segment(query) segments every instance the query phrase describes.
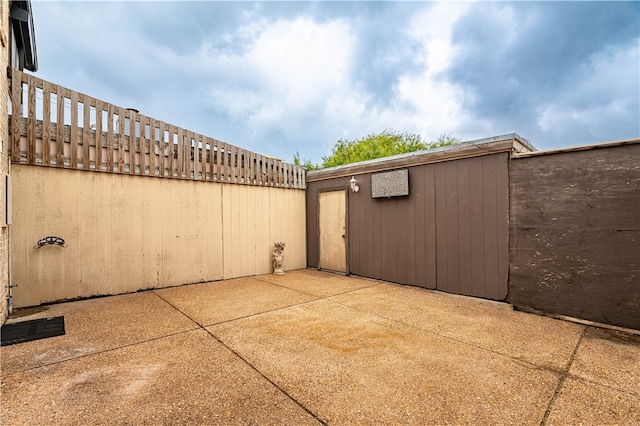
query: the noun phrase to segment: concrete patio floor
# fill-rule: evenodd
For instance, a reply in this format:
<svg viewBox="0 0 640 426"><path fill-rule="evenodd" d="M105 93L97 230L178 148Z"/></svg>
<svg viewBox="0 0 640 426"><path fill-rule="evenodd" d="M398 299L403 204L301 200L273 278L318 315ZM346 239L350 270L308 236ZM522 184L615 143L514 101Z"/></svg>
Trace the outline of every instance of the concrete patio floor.
<svg viewBox="0 0 640 426"><path fill-rule="evenodd" d="M51 305L46 310L8 322L65 315L66 335L1 348L1 424L5 425L154 424L410 424L627 425L640 424L640 337L516 311L504 304L308 269L288 272L283 276L265 275Z"/></svg>

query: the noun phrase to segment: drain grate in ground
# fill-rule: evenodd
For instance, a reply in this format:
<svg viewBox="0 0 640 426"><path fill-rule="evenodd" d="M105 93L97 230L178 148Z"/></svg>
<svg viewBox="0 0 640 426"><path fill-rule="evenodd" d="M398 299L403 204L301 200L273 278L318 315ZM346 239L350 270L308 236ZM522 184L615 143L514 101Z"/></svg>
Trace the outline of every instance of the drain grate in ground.
<svg viewBox="0 0 640 426"><path fill-rule="evenodd" d="M11 324L5 324L0 328L1 342L1 346L6 346L19 343L36 340L63 335L65 334L64 321L64 316L58 317L46 318L20 322Z"/></svg>

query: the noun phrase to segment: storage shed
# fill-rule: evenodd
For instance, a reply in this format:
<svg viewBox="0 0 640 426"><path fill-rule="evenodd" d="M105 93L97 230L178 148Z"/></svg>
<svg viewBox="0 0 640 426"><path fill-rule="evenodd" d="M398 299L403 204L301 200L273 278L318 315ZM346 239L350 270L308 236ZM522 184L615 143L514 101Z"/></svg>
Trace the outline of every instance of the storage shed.
<svg viewBox="0 0 640 426"><path fill-rule="evenodd" d="M307 265L317 268L489 299L505 300L508 290L509 256L509 159L511 154L535 150L525 138L514 133L466 142L449 147L406 154L315 171L307 173Z"/></svg>

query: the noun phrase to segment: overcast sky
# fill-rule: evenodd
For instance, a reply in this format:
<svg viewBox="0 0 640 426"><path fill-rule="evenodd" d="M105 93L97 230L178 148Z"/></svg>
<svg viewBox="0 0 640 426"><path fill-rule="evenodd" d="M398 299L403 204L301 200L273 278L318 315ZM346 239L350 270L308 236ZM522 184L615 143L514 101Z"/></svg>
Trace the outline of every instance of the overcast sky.
<svg viewBox="0 0 640 426"><path fill-rule="evenodd" d="M640 137L640 2L212 2L81 2L32 0L40 77L120 106L136 108L143 114L263 154L290 161L296 151L317 163L340 138L354 139L387 129L420 134L427 141L446 133L467 141L516 131L540 149L545 149Z"/></svg>

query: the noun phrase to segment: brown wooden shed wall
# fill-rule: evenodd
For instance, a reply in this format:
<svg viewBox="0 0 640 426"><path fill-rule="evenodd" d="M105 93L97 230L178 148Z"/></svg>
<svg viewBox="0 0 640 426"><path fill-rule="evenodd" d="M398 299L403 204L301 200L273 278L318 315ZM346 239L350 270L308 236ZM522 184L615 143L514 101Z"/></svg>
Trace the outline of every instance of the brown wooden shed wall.
<svg viewBox="0 0 640 426"><path fill-rule="evenodd" d="M382 199L371 199L371 173L355 175L361 191L355 193L348 191L347 207L348 269L351 274L461 294L501 300L507 296L509 227L508 222L508 152L409 167L410 196ZM307 257L309 266L318 267L318 193L323 190L348 188L350 176L307 182Z"/></svg>
<svg viewBox="0 0 640 426"><path fill-rule="evenodd" d="M508 299L514 305L626 327L640 330L640 143L578 151L528 156L513 159L510 166L511 210L510 289Z"/></svg>

